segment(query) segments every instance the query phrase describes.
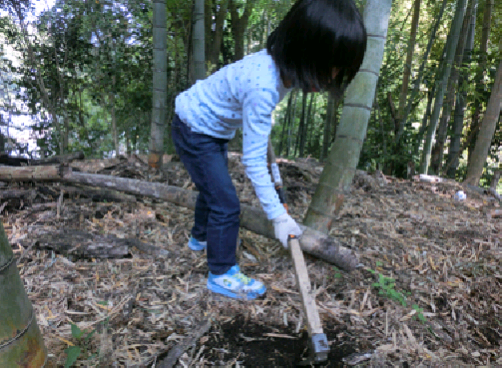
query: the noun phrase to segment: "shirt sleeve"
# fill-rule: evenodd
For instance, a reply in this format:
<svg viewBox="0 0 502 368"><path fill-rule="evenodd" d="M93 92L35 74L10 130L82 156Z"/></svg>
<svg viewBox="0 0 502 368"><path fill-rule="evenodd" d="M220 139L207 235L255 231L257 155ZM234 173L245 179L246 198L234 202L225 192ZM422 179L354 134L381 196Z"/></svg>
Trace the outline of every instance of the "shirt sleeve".
<svg viewBox="0 0 502 368"><path fill-rule="evenodd" d="M243 103L243 156L242 160L247 175L254 187L257 196L269 220L273 219L281 215L286 212L284 206L281 204L267 167L267 153L268 137L271 131L272 119L272 113L276 106L279 100L279 95L277 91L268 89L252 89L245 97Z"/></svg>

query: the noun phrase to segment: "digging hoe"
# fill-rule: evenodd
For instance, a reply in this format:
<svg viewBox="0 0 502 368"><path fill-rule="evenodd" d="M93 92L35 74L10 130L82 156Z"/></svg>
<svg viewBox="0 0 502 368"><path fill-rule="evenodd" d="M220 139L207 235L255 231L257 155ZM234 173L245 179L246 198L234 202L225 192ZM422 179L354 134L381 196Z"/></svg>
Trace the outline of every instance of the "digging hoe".
<svg viewBox="0 0 502 368"><path fill-rule="evenodd" d="M309 345L310 354L309 358L299 363L299 365L308 365L321 363L327 360L329 352L329 346L326 335L324 333L314 297L312 294L311 285L304 257L297 236L290 235L288 241L289 247L295 270L296 279L300 292L303 304L304 312L307 319L309 338ZM268 149L268 159L273 180L281 202L288 211L285 193L282 185L282 181L270 138L269 136Z"/></svg>

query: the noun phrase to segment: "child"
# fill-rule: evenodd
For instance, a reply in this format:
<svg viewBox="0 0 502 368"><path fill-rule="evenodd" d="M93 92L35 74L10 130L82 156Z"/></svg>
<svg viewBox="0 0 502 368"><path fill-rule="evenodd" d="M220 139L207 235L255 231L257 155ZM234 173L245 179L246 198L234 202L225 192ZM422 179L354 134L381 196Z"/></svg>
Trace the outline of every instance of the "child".
<svg viewBox="0 0 502 368"><path fill-rule="evenodd" d="M271 131L271 115L276 106L292 88L300 88L307 92L328 90L340 96L345 86L353 79L360 67L366 48L366 32L360 15L352 0L298 0L267 41L267 49L248 56L239 61L224 67L206 79L198 82L176 98L175 115L172 126L172 135L177 151L199 192L196 205L195 220L188 246L193 250L207 250L209 273L207 284L209 290L229 297L253 299L264 294L267 288L262 283L242 274L236 261L236 250L239 226L240 203L228 172L227 155L227 144L238 128L243 128L243 163L264 211L273 223L276 237L286 248L289 234L301 236L302 230L281 204L267 169L267 149L268 137Z"/></svg>

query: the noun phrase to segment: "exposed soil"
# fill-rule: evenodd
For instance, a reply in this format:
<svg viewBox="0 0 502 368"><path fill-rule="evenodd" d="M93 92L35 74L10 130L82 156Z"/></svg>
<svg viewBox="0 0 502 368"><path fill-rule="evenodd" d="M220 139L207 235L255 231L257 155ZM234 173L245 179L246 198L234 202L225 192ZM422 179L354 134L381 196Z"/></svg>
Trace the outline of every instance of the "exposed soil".
<svg viewBox="0 0 502 368"><path fill-rule="evenodd" d="M204 345L207 352L205 357L216 365L224 365L228 362L238 362L241 366L252 367L294 367L302 363L313 362L310 358L309 341L308 332L297 334L293 328L277 325L272 325L265 322L256 322L240 315L233 320L214 327L210 332ZM357 342L355 338L351 338L345 334L346 330L345 326L330 326L325 326L328 339L331 343L328 361L317 366L326 367L343 367L343 359L354 353L357 348Z"/></svg>
<svg viewBox="0 0 502 368"><path fill-rule="evenodd" d="M28 188L36 193L28 198L8 200L1 205L5 230L18 259L18 267L33 305L50 354L48 367L63 366L66 359L65 349L71 344L84 348L76 366L157 367L177 347L183 348L177 364L183 366L293 367L308 356L308 335L292 264L288 254L277 242L244 230L240 232L239 262L244 272L265 282L268 288L267 296L257 301L234 301L211 295L206 288L207 267L204 254L193 252L186 246L194 214L189 210L148 198L106 193L100 189L32 182L8 184L7 189ZM362 265L356 270L347 274L324 261L307 256L308 269L323 325L331 350L326 366L442 366L481 365L502 366L502 248L502 219L491 215L501 208L497 199L462 187L455 182L427 183L416 180L403 180L359 172L354 179L353 188L329 234L359 253ZM161 182L193 190L193 185L182 165L174 160L157 172L147 168L143 158L132 157L128 159L90 160L71 164L82 171ZM281 163L292 215L300 220L305 213L323 167L313 160ZM242 203L259 207L251 183L246 179L239 155L231 154L230 169ZM120 258L105 259L82 255L78 250L88 238L101 242L116 242L127 250ZM211 321L211 328L192 344L183 345L203 321ZM95 331L87 343L71 335L71 323L86 332ZM52 246L36 239L52 239L63 232L65 236L56 238L66 243ZM452 197L460 188L467 193L467 201L456 202Z"/></svg>

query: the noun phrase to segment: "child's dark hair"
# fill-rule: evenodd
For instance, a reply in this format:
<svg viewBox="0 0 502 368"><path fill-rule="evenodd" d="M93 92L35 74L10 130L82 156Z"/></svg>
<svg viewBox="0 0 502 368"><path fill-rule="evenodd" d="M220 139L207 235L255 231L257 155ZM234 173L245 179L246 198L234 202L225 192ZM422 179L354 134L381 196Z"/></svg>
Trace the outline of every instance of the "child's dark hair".
<svg viewBox="0 0 502 368"><path fill-rule="evenodd" d="M298 0L268 39L267 44L268 53L273 57L280 70L283 81L290 81L294 87L301 88L305 91L320 90L329 90L340 97L346 87L353 79L361 66L366 49L367 36L361 15L352 0ZM332 68L337 68L339 72L334 80L332 80Z"/></svg>

